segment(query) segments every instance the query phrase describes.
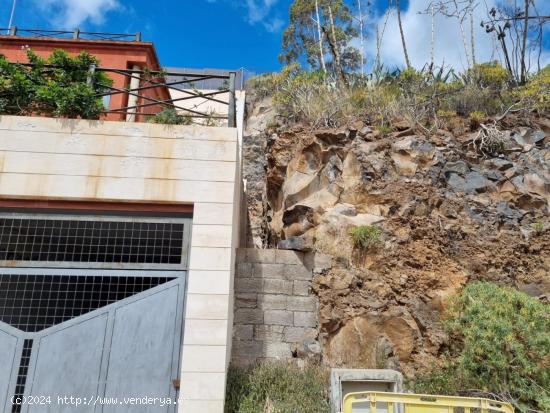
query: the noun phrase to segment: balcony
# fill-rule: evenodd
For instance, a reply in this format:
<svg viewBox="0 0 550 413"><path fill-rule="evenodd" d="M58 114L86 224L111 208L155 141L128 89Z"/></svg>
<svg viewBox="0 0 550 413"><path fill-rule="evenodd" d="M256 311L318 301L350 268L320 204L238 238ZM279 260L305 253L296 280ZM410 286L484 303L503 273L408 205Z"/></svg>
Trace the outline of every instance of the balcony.
<svg viewBox="0 0 550 413"><path fill-rule="evenodd" d="M56 50L63 50L73 57L84 51L97 58L98 64L92 63L85 67L80 66L74 70L76 76L94 92L94 97L103 106L97 118L104 120L188 124L236 127L236 72L224 71L200 71L180 70L166 71L161 68L152 43L142 41L140 33L132 34L85 32L77 29L72 31L23 29L12 27L7 35L0 35L0 46L6 59L30 79L34 76L43 76L49 79L59 70L67 69L53 64L37 65L28 59L28 49L45 61ZM3 112L0 104L0 114L48 116L38 110L24 110L20 112ZM201 89L201 85L208 84L209 89ZM0 88L0 98L6 94Z"/></svg>

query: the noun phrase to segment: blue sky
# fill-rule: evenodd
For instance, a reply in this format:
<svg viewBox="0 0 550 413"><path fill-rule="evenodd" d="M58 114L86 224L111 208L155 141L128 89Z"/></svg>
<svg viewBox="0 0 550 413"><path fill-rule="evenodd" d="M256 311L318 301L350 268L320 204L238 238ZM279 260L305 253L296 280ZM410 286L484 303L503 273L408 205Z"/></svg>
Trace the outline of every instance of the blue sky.
<svg viewBox="0 0 550 413"><path fill-rule="evenodd" d="M132 32L142 31L144 40L154 42L163 66L240 68L244 67L255 73L279 69L277 58L280 49L282 28L288 18L288 7L292 0L278 0L271 7L269 2L259 1L256 8L253 1L246 5L246 1L220 0L134 0L130 1L116 0L82 0L82 2L96 2L101 12L95 15L86 5L72 13L62 10L76 0L17 0L15 25L26 28L73 28L75 23L89 31ZM8 23L12 0L0 0L0 26L5 27ZM43 8L38 3L46 3Z"/></svg>
<svg viewBox="0 0 550 413"><path fill-rule="evenodd" d="M288 9L293 0L18 0L14 22L19 28L58 28L70 29L77 27L88 31L133 32L141 31L144 39L155 43L162 65L184 67L237 69L243 67L254 74L279 69L278 56L280 49L282 31L288 20ZM429 59L431 30L430 18L417 12L426 9L429 0L402 0L404 29L408 39L408 47L413 65L421 67ZM440 15L436 21L436 44L435 53L437 62L460 69L468 66L460 36L458 22ZM387 23L383 38L382 59L390 67L403 65L402 50L394 12ZM495 59L499 57L492 40L476 22L477 61L485 61ZM384 10L388 0L374 0L375 8L370 23L382 26ZM0 0L0 26L7 26L13 0ZM374 35L371 34L366 43L367 60L372 62L375 51ZM550 0L536 0L539 10L550 13ZM542 56L543 63L550 62L548 46ZM476 17L480 21L486 14L483 5ZM483 0L490 6L501 0ZM545 35L547 46L549 36L547 31Z"/></svg>

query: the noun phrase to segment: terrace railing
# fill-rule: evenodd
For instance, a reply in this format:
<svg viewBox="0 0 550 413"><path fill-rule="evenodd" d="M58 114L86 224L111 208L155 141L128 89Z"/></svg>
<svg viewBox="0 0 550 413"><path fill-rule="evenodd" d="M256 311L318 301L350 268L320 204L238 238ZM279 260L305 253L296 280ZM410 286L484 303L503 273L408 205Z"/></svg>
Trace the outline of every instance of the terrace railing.
<svg viewBox="0 0 550 413"><path fill-rule="evenodd" d="M114 85L93 85L106 91L99 97L110 97L110 104L104 113L126 115L127 119L136 116L141 117L158 113L167 108L174 109L178 113L197 120L227 120L229 127L236 127L236 105L235 84L236 72L230 72L226 75L215 75L143 70L90 67L90 75L95 71L101 71L112 77L117 76L127 78L123 83L131 86L122 88ZM210 91L202 91L194 88L192 83L215 78L221 82L218 90ZM208 109L200 110L210 102L222 107L227 107L226 113L214 112ZM128 99L112 99L116 95L128 96ZM183 105L190 102L195 102L190 105ZM168 77L173 80L167 82Z"/></svg>
<svg viewBox="0 0 550 413"><path fill-rule="evenodd" d="M226 75L216 74L217 75L128 69L105 68L92 65L88 70L88 84L98 91L97 97L103 99L105 108L103 113L107 119L124 120L134 122L146 121L166 109L174 109L178 115L182 115L198 123L211 125L223 121L227 121L227 127L236 127L236 99L235 86L236 72L230 72ZM193 83L214 78L219 81L220 87L216 90L202 91L193 87ZM94 83L94 72L103 72L113 79L113 84ZM42 70L47 71L55 70L56 66L44 65ZM23 66L32 67L32 64L16 63ZM216 111L208 107L212 104L216 105ZM165 80L170 77L170 81Z"/></svg>
<svg viewBox="0 0 550 413"><path fill-rule="evenodd" d="M140 32L132 34L124 33L116 33L94 32L80 31L80 29L76 29L71 31L57 30L29 29L19 28L13 26L9 28L0 28L0 33L4 33L13 36L22 36L42 38L74 39L91 40L131 41L140 42L141 40L141 34Z"/></svg>

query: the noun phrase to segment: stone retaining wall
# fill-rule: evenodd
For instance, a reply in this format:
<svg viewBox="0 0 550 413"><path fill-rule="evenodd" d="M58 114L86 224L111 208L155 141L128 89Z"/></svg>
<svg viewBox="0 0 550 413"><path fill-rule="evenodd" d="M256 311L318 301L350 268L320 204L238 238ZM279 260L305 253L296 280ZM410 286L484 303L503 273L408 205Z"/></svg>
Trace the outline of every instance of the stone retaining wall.
<svg viewBox="0 0 550 413"><path fill-rule="evenodd" d="M319 352L320 348L317 341L318 331L318 297L311 292L311 283L315 272L320 272L329 267L331 261L329 256L318 254L306 254L293 251L269 249L239 249L237 253L237 260L234 290L235 294L232 363L239 365L246 365L261 360L284 359Z"/></svg>

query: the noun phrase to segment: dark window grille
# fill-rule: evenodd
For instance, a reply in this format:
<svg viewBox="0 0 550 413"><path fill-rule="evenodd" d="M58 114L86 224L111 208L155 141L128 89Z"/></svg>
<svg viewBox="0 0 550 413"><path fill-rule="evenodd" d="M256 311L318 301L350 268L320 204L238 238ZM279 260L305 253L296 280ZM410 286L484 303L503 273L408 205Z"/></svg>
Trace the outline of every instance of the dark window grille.
<svg viewBox="0 0 550 413"><path fill-rule="evenodd" d="M0 217L0 261L45 262L111 263L124 264L181 264L184 244L184 224L175 222L156 222L105 220L37 219L11 217Z"/></svg>
<svg viewBox="0 0 550 413"><path fill-rule="evenodd" d="M1 274L0 279L0 320L14 327L26 332L36 332L87 313L170 281L174 277L151 277L72 275L51 275Z"/></svg>
<svg viewBox="0 0 550 413"><path fill-rule="evenodd" d="M14 396L12 400L12 413L17 413L21 412L22 408L22 400L24 393L30 361L32 351L33 339L25 339L23 343L23 347L19 367L16 384L15 392Z"/></svg>

